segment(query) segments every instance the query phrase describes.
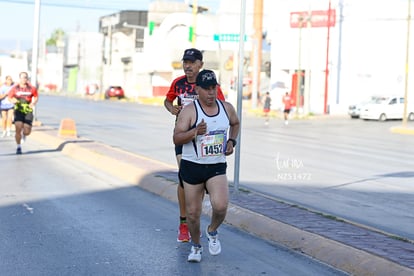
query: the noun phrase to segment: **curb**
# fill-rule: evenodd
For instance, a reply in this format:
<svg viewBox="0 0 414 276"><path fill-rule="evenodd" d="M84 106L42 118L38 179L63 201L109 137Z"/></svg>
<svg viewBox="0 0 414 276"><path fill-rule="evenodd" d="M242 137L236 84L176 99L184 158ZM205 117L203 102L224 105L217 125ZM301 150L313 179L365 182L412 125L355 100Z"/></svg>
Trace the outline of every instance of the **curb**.
<svg viewBox="0 0 414 276"><path fill-rule="evenodd" d="M285 247L289 249L303 253L324 263L354 275L414 275L414 270L378 256L324 237L275 220L233 204L229 202L228 210L225 222L261 238ZM177 203L176 188L177 183L162 176L161 171L176 173L176 167L151 159L124 151L86 139L77 138L73 139L66 139L58 136L56 130L44 128L40 129L34 128L31 137L39 143L49 145L59 150L66 155L112 175L132 184ZM211 207L207 197L203 203L203 211L205 215L211 216ZM108 165L117 162L116 166Z"/></svg>
<svg viewBox="0 0 414 276"><path fill-rule="evenodd" d="M403 126L398 126L390 128L390 131L393 133L409 135L414 135L414 128L407 127Z"/></svg>

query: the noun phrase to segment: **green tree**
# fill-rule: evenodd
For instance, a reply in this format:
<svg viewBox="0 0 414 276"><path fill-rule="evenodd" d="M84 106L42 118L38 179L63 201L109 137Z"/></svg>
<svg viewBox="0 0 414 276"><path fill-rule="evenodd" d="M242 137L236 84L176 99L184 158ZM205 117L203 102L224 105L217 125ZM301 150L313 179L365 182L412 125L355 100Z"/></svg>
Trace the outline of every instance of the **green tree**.
<svg viewBox="0 0 414 276"><path fill-rule="evenodd" d="M49 46L57 46L59 42L63 41L65 34L65 32L61 29L56 29L56 31L55 29L48 40L47 38L46 45Z"/></svg>

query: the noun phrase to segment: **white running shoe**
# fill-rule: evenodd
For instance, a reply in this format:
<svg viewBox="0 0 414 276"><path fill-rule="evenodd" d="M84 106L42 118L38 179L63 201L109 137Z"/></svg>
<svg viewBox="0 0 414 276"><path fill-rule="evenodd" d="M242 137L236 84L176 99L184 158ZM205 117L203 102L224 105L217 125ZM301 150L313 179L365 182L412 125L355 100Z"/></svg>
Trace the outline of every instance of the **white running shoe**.
<svg viewBox="0 0 414 276"><path fill-rule="evenodd" d="M2 138L6 136L6 132L4 130L1 136L1 138Z"/></svg>
<svg viewBox="0 0 414 276"><path fill-rule="evenodd" d="M197 262L197 263L201 261L201 257L202 253L203 250L201 246L194 246L194 244L191 248L191 251L189 255L188 256L188 262Z"/></svg>
<svg viewBox="0 0 414 276"><path fill-rule="evenodd" d="M216 229L215 233L209 233L208 231L208 227L207 225L206 231L206 235L208 239L209 247L209 251L211 255L217 255L221 253L221 246L220 242L218 238L218 233Z"/></svg>
<svg viewBox="0 0 414 276"><path fill-rule="evenodd" d="M11 136L11 133L9 129L6 133L6 136L9 136L7 137Z"/></svg>
<svg viewBox="0 0 414 276"><path fill-rule="evenodd" d="M22 133L21 144L24 144L26 141L26 136L23 134Z"/></svg>

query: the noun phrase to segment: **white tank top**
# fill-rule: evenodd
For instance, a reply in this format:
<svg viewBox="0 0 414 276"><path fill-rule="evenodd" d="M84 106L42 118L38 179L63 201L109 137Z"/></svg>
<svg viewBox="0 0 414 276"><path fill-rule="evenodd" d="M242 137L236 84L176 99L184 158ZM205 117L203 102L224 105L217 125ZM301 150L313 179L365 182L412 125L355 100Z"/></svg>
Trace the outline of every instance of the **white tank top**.
<svg viewBox="0 0 414 276"><path fill-rule="evenodd" d="M226 163L225 148L227 139L227 135L229 127L229 118L222 102L218 100L216 100L218 108L217 114L210 116L205 113L199 103L199 99L194 101L196 112L196 123L191 127L193 128L203 120L207 125L207 132L203 135L197 135L196 140L193 140L188 143L183 145L182 159L185 160L200 164Z"/></svg>

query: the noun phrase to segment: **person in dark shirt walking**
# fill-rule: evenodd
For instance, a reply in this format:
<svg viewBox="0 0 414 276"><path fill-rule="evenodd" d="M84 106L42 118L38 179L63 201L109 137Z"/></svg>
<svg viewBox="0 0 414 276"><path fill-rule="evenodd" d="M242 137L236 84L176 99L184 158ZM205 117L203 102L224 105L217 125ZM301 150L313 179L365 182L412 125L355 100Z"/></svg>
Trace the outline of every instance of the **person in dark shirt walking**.
<svg viewBox="0 0 414 276"><path fill-rule="evenodd" d="M270 93L268 92L266 92L263 102L263 111L265 119L265 125L268 125L269 123L269 116L271 104L271 100Z"/></svg>

